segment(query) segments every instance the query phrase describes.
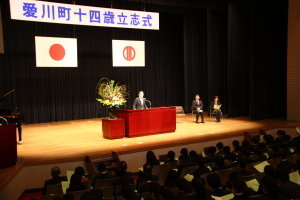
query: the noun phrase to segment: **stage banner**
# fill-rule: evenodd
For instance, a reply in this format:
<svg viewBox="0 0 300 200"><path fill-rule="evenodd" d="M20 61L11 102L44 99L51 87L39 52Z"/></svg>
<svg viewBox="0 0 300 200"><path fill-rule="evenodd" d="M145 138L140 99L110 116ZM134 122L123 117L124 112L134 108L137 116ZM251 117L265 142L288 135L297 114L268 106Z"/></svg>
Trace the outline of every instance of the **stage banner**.
<svg viewBox="0 0 300 200"><path fill-rule="evenodd" d="M123 40L112 40L113 62L113 67L145 67L145 41L141 41Z"/></svg>
<svg viewBox="0 0 300 200"><path fill-rule="evenodd" d="M44 37L36 36L35 39L36 61L36 67L77 67L77 39L75 38L68 38L48 37Z"/></svg>
<svg viewBox="0 0 300 200"><path fill-rule="evenodd" d="M67 24L82 25L93 26L116 27L123 28L146 29L159 30L159 13L127 10L119 9L96 7L78 5L70 4L65 4L42 1L30 0L10 0L10 5L11 19L20 20L42 22L54 23Z"/></svg>

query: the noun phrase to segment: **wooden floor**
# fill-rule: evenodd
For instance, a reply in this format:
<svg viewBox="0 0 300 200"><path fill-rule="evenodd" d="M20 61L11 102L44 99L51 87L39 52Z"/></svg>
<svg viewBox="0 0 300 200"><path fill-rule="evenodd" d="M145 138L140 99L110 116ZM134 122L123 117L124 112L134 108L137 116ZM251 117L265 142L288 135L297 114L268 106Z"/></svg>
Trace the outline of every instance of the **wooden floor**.
<svg viewBox="0 0 300 200"><path fill-rule="evenodd" d="M102 137L102 127L101 118L84 120L67 121L61 122L34 124L23 126L23 145L18 145L18 159L23 161L28 165L41 164L54 162L83 160L86 155L101 155L110 154L111 151L116 151L120 153L125 153L149 149L155 149L163 147L180 145L185 144L218 139L242 135L244 131L249 130L267 129L279 125L294 125L292 123L279 119L252 121L247 117L229 119L225 117L221 123L213 122L212 119L206 118L206 124L196 124L194 121L195 116L189 113L185 119L181 117L176 120L183 123L177 123L177 128L176 132L141 137L133 138L125 138L112 140L106 139Z"/></svg>

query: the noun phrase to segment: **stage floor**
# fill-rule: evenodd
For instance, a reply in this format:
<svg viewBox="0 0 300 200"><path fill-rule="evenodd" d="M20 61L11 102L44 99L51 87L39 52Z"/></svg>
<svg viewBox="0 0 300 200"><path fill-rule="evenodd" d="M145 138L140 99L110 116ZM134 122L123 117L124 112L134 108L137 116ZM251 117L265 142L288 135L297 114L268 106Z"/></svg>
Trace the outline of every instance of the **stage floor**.
<svg viewBox="0 0 300 200"><path fill-rule="evenodd" d="M185 119L182 117L177 117L177 121L182 123L177 123L177 127L176 132L154 135L132 138L125 138L112 140L106 139L102 137L102 127L101 118L69 121L46 123L23 125L23 144L18 146L18 160L30 165L76 161L83 160L86 155L110 155L111 151L127 153L180 145L199 142L238 136L243 135L244 131L248 131L262 129L268 129L268 127L292 125L296 125L296 123L288 122L282 119L272 119L255 121L251 121L249 117L233 118L229 119L225 117L221 123L213 122L213 120L206 116L206 124L195 124L195 116L191 114L187 114Z"/></svg>

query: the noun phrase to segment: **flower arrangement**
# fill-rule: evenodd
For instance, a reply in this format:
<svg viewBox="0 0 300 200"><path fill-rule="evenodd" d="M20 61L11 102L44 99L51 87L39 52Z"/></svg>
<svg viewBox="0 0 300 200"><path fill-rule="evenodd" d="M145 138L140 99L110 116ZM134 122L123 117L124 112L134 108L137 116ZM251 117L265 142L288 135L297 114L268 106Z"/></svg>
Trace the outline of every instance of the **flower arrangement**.
<svg viewBox="0 0 300 200"><path fill-rule="evenodd" d="M104 77L100 79L96 88L97 90L97 92L100 98L97 98L95 99L104 105L108 106L109 108L114 107L120 108L118 107L128 102L125 100L129 98L129 95L128 86L124 85L120 85L113 80L108 80L110 79Z"/></svg>

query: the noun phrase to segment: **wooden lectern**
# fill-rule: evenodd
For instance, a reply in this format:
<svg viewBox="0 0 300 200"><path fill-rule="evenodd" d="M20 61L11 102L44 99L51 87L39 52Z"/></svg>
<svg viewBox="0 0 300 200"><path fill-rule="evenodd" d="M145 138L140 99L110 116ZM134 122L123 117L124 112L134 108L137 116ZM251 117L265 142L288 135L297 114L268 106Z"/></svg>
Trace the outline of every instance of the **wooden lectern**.
<svg viewBox="0 0 300 200"><path fill-rule="evenodd" d="M117 119L113 120L107 119L102 119L102 127L103 137L108 139L112 139L123 138L125 133L125 124L124 119Z"/></svg>
<svg viewBox="0 0 300 200"><path fill-rule="evenodd" d="M0 168L3 168L15 165L17 161L17 146L16 129L16 125L14 124L10 124L6 125L0 125Z"/></svg>

